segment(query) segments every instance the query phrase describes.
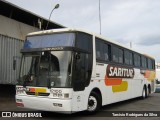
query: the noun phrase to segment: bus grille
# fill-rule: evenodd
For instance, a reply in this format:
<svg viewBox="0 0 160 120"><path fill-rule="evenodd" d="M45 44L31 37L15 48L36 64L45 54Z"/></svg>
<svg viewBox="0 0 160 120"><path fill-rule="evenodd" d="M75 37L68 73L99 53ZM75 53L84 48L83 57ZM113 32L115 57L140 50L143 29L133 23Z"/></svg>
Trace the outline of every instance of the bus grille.
<svg viewBox="0 0 160 120"><path fill-rule="evenodd" d="M44 93L38 92L37 94L34 92L26 92L27 96L28 95L41 96L49 96L51 94L49 93Z"/></svg>

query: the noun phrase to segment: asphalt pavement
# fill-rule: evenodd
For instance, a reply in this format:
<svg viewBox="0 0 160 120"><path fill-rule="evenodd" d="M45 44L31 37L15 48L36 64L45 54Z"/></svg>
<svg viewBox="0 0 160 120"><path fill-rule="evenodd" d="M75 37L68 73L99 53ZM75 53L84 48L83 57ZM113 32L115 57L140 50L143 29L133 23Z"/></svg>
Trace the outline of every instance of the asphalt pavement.
<svg viewBox="0 0 160 120"><path fill-rule="evenodd" d="M34 120L42 119L41 120L45 119L54 120L61 119L70 120L74 119L79 120L102 120L100 119L107 120L160 120L160 117L155 117L152 113L150 114L154 116L154 117L138 117L134 116L130 117L124 117L123 114L130 114L132 113L137 114L141 114L145 112L146 112L150 113L151 112L155 113L159 113L160 115L160 93L154 93L152 94L147 98L143 100L139 98L137 98L116 103L104 106L102 108L100 111L94 114L90 115L86 114L86 112L81 112L74 114L70 115L58 114L53 112L35 111L24 108L20 108L16 107L14 95L15 93L14 89L15 90L14 86L9 86L1 87L0 85L0 92L1 90L0 97L0 111L19 112L23 111L24 112L35 112L40 113L42 114L42 118L20 118L21 120L25 119ZM17 120L17 118L0 118L1 119L8 119ZM115 115L113 118L113 114L115 113ZM117 116L118 114L119 116L119 117ZM12 93L10 94L7 93Z"/></svg>

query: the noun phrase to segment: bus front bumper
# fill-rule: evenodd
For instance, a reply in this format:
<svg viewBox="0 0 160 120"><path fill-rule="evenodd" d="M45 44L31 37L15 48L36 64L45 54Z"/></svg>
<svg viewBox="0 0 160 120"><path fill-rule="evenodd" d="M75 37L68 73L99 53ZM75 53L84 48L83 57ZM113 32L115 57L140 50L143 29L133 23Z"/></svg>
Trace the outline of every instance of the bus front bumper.
<svg viewBox="0 0 160 120"><path fill-rule="evenodd" d="M16 95L16 104L18 107L22 107L36 110L49 111L63 113L72 113L71 105L72 99L54 99L41 97L25 96Z"/></svg>

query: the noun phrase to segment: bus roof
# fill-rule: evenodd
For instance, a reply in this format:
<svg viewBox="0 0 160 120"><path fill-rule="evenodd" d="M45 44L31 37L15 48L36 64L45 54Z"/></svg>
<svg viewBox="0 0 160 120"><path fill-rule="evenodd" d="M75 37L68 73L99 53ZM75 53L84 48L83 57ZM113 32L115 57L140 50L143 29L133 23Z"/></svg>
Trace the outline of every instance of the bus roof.
<svg viewBox="0 0 160 120"><path fill-rule="evenodd" d="M135 52L150 58L153 59L154 59L154 58L148 55L140 53L128 47L124 46L116 41L112 40L113 39L106 38L101 35L91 32L86 31L81 29L65 28L59 28L61 29L56 29L46 30L35 32L30 33L26 36L33 36L40 35L51 34L55 33L68 32L81 32L89 34L104 40L111 43L119 46L124 48Z"/></svg>

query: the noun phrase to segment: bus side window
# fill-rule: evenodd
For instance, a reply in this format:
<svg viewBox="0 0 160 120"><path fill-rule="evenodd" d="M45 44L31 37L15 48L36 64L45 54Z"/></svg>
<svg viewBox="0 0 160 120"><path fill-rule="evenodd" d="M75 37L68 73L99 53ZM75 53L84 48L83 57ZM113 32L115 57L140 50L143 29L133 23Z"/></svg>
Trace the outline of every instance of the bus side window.
<svg viewBox="0 0 160 120"><path fill-rule="evenodd" d="M111 53L110 55L111 51L110 48L111 50L111 46L103 41L102 39L96 38L96 59L101 61L105 61L103 62L108 61L109 61L111 57Z"/></svg>
<svg viewBox="0 0 160 120"><path fill-rule="evenodd" d="M129 52L129 56L130 56L129 60L129 64L132 65L133 65L133 53Z"/></svg>
<svg viewBox="0 0 160 120"><path fill-rule="evenodd" d="M119 63L123 63L124 61L124 53L123 49L116 47L118 46L113 46L112 49L112 60L115 62Z"/></svg>
<svg viewBox="0 0 160 120"><path fill-rule="evenodd" d="M104 58L103 53L103 42L98 39L96 39L96 59L101 60L105 59Z"/></svg>
<svg viewBox="0 0 160 120"><path fill-rule="evenodd" d="M112 59L114 62L118 62L118 48L114 46L112 48Z"/></svg>
<svg viewBox="0 0 160 120"><path fill-rule="evenodd" d="M134 54L134 64L136 67L140 67L140 55L139 55L135 53Z"/></svg>
<svg viewBox="0 0 160 120"><path fill-rule="evenodd" d="M152 61L149 57L148 60L148 69L153 69Z"/></svg>
<svg viewBox="0 0 160 120"><path fill-rule="evenodd" d="M118 61L119 63L123 63L124 59L123 60L124 53L122 49L117 50L119 51L118 54L118 58L119 56Z"/></svg>
<svg viewBox="0 0 160 120"><path fill-rule="evenodd" d="M103 44L103 48L104 56L104 60L107 61L109 60L109 48L108 44Z"/></svg>
<svg viewBox="0 0 160 120"><path fill-rule="evenodd" d="M133 57L131 52L127 50L125 50L124 53L124 63L128 65L133 65Z"/></svg>
<svg viewBox="0 0 160 120"><path fill-rule="evenodd" d="M143 68L147 68L147 61L146 57L142 56L141 59L142 57L142 66Z"/></svg>
<svg viewBox="0 0 160 120"><path fill-rule="evenodd" d="M125 64L129 65L130 61L129 51L125 51L124 53L125 59L124 58Z"/></svg>

